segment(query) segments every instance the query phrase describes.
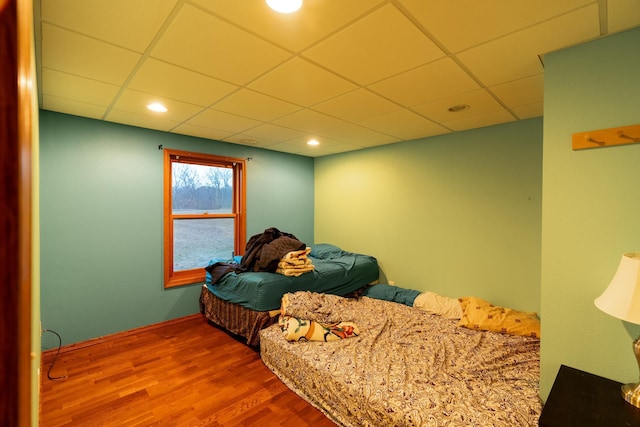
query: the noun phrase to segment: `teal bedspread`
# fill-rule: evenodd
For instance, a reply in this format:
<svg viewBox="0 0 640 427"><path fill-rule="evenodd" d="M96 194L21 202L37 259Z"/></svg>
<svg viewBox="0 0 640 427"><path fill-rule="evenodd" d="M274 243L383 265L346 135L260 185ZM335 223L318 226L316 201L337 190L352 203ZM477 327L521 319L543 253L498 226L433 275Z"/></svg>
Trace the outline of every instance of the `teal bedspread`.
<svg viewBox="0 0 640 427"><path fill-rule="evenodd" d="M314 271L305 273L296 277L290 277L275 273L263 272L227 273L217 284L211 284L211 276L207 272L206 287L217 297L230 302L235 303L256 311L266 311L278 309L283 295L288 292L305 291L334 294L342 296L361 288L367 284L376 281L379 275L377 260L372 256L348 252L329 244L318 244L313 246L309 257L315 267ZM211 260L210 265L221 260Z"/></svg>

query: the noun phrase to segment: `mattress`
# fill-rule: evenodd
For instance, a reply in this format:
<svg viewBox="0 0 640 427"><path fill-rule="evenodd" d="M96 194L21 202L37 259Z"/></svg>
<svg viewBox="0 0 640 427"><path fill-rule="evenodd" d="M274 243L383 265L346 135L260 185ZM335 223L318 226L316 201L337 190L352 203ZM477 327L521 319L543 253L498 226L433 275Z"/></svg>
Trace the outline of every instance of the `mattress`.
<svg viewBox="0 0 640 427"><path fill-rule="evenodd" d="M261 359L288 387L322 411L337 424L344 426L537 426L542 406L539 396L539 339L473 330L457 326L457 321L430 314L417 308L382 300L362 297L347 309L341 308L359 328L359 336L328 342L287 342L278 323L260 331Z"/></svg>
<svg viewBox="0 0 640 427"><path fill-rule="evenodd" d="M296 277L291 277L276 273L260 272L229 273L216 283L211 283L211 275L207 273L206 285L208 290L220 299L237 304L256 311L265 311L274 310L280 307L281 298L285 293L303 290L340 295L345 295L361 288L365 285L378 279L379 271L377 260L371 256L344 251L336 246L328 244L318 244L313 247L309 257L315 267L314 271L305 273Z"/></svg>

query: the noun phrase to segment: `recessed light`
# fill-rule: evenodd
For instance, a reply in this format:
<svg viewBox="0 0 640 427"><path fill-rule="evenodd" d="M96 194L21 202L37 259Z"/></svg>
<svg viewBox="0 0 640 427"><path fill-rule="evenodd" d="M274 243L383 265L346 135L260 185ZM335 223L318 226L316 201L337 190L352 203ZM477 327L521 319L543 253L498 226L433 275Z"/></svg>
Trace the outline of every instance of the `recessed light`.
<svg viewBox="0 0 640 427"><path fill-rule="evenodd" d="M467 110L471 107L470 106L466 104L460 104L449 107L448 110L450 112L459 112Z"/></svg>
<svg viewBox="0 0 640 427"><path fill-rule="evenodd" d="M148 109L155 112L167 112L168 110L163 104L159 103L155 102L157 103L152 103L147 106Z"/></svg>
<svg viewBox="0 0 640 427"><path fill-rule="evenodd" d="M319 141L318 141L315 139L309 139L311 140L307 141L307 144L311 146L315 146L319 145Z"/></svg>
<svg viewBox="0 0 640 427"><path fill-rule="evenodd" d="M272 9L280 13L286 13L286 14L295 12L300 9L302 4L302 0L266 0L267 5Z"/></svg>

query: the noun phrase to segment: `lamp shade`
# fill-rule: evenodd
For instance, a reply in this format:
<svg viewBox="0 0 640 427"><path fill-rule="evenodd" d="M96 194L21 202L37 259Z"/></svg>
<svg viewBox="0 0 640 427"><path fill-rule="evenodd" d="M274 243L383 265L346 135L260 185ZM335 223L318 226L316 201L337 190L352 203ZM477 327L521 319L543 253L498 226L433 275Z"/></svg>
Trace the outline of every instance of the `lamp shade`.
<svg viewBox="0 0 640 427"><path fill-rule="evenodd" d="M606 313L612 316L631 323L640 324L640 252L634 253L626 253L623 255L617 270L609 285L603 293L594 302L597 308Z"/></svg>

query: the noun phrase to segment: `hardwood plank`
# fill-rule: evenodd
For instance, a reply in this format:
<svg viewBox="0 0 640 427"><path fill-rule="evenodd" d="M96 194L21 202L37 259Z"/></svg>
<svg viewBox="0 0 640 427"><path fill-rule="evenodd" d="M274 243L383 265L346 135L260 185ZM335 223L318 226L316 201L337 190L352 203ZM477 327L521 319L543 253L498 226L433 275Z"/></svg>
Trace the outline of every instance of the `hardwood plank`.
<svg viewBox="0 0 640 427"><path fill-rule="evenodd" d="M228 426L336 426L333 422L286 387L261 361L257 352L221 329L208 324L204 318L198 315L136 331L132 331L64 349L59 355L51 373L52 377L67 376L63 379L51 380L44 374L41 389L41 411L40 420L42 426ZM43 372L47 372L53 359L55 351L48 351L43 354Z"/></svg>

